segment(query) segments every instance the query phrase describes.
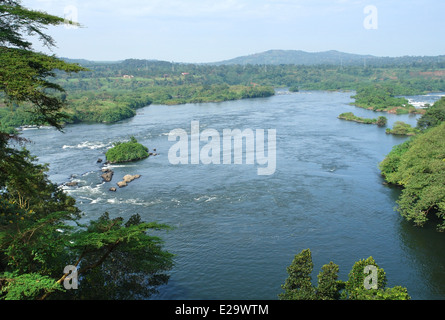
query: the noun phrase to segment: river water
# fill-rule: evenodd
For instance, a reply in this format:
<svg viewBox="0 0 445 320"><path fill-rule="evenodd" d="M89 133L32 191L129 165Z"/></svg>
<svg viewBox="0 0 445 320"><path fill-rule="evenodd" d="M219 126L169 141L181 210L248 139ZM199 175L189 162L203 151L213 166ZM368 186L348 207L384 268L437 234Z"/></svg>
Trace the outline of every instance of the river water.
<svg viewBox="0 0 445 320"><path fill-rule="evenodd" d="M412 299L445 299L445 235L435 231L433 225L418 229L405 221L394 210L399 190L383 184L378 165L396 144L403 142L406 138L386 134L384 128L336 119L341 112L353 112L358 116L374 118L382 114L350 106L351 92L322 92L314 91L294 93L279 90L274 97L215 103L170 106L152 105L139 110L134 118L113 124L91 124L69 125L62 134L53 129L26 130L22 134L33 141L27 147L44 163L50 163L50 179L58 184L77 180L78 187L64 187L76 200L86 219L98 218L106 210L113 216L128 217L138 212L145 221L155 221L173 226L173 230L161 233L166 249L176 255L169 283L159 288L161 292L150 299L276 299L287 276L286 269L296 254L307 247L311 250L314 263L314 282L322 266L332 261L340 267L339 279L345 280L355 261L372 256L386 272L389 287L399 285L407 287ZM276 129L276 169L273 175L258 175L256 164L172 164L167 153L176 142L168 140L168 132L180 127L190 134L192 121L199 121L200 130L213 129L221 133L226 129ZM113 181L105 184L100 177L102 165L95 163L115 141L129 140L132 135L141 143L159 154L137 162L111 166L114 173ZM140 178L114 193L108 190L126 174L141 174ZM383 114L388 118L388 127L398 120L416 125L416 116Z"/></svg>

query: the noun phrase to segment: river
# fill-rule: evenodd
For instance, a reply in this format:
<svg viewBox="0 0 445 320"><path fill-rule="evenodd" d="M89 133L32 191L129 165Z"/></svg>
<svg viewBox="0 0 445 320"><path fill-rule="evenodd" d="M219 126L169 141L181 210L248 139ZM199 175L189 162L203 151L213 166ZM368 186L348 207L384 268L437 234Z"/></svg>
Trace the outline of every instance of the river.
<svg viewBox="0 0 445 320"><path fill-rule="evenodd" d="M137 212L146 221L155 221L173 226L173 230L161 233L166 249L176 255L169 283L159 288L160 293L150 299L276 299L287 276L286 269L296 254L307 247L311 250L314 263L313 281L323 265L332 261L340 267L339 278L345 281L355 261L372 256L386 272L389 287L399 285L407 287L412 299L445 299L445 235L435 231L433 225L418 229L407 222L394 210L399 190L383 184L377 164L397 145L407 138L386 134L384 128L336 119L341 112L353 112L360 117L375 118L382 114L350 106L352 92L324 92L314 91L291 93L281 89L271 98L171 106L153 105L140 109L134 118L113 124L83 124L66 126L64 134L52 129L25 130L23 136L33 141L26 146L41 162L50 164L49 179L58 184L77 180L78 187L64 187L76 200L86 219L96 218L106 211L112 216L128 217ZM256 164L172 164L167 153L175 142L168 140L168 133L178 127L190 133L192 121L199 121L200 130L213 129L221 133L226 129L276 129L276 171L270 175L258 175ZM127 140L132 136L158 154L138 162L111 166L114 173L113 182L104 183L100 177L102 164L97 163L114 141ZM141 174L140 178L115 192L108 190L126 174ZM397 119L415 125L417 116L384 114L388 119L389 128Z"/></svg>

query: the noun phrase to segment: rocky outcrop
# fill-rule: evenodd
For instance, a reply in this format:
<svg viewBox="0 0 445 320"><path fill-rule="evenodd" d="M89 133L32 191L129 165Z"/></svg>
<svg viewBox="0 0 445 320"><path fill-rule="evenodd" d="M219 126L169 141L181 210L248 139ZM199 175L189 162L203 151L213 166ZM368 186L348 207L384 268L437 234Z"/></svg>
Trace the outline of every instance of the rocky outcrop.
<svg viewBox="0 0 445 320"><path fill-rule="evenodd" d="M112 170L106 169L102 171L104 172L101 176L105 182L110 182L112 179L114 172Z"/></svg>
<svg viewBox="0 0 445 320"><path fill-rule="evenodd" d="M120 188L127 186L127 184L136 179L140 178L140 175L138 174L134 175L125 175L123 178L123 180L118 182L117 184L119 187Z"/></svg>
<svg viewBox="0 0 445 320"><path fill-rule="evenodd" d="M65 183L65 186L72 186L70 187L78 186L78 182L74 181L70 182Z"/></svg>
<svg viewBox="0 0 445 320"><path fill-rule="evenodd" d="M125 175L123 179L123 181L127 182L128 183L136 179L140 178L140 175L136 174L138 175Z"/></svg>

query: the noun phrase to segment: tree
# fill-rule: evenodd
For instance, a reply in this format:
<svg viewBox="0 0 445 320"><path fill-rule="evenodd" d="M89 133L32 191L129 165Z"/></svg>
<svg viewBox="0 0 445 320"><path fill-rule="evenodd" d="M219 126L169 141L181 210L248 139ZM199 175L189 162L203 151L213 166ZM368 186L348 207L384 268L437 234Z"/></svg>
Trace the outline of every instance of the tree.
<svg viewBox="0 0 445 320"><path fill-rule="evenodd" d="M315 291L311 283L311 275L313 268L311 253L309 249L304 250L294 257L294 259L289 267L287 267L287 272L289 276L286 280L284 285L282 285L282 289L286 291L279 295L280 299L285 300L315 300L316 296Z"/></svg>
<svg viewBox="0 0 445 320"><path fill-rule="evenodd" d="M393 126L393 129L388 128L386 129L386 133L390 134L399 135L404 135L411 136L415 135L420 131L416 128L414 128L410 125L402 121L396 121Z"/></svg>
<svg viewBox="0 0 445 320"><path fill-rule="evenodd" d="M18 1L2 0L0 6L0 91L4 92L6 101L10 105L14 103L30 105L37 123L48 124L60 128L60 122L66 117L59 111L65 104L59 97L50 93L66 92L61 86L49 81L48 78L56 76L55 69L70 73L86 70L78 65L67 63L55 57L32 51L32 43L24 38L24 34L31 36L37 35L43 44L50 48L54 45L54 40L42 31L49 25L60 25L65 23L64 19L41 12L27 9L21 6Z"/></svg>
<svg viewBox="0 0 445 320"><path fill-rule="evenodd" d="M344 282L338 279L339 267L332 262L323 266L318 275L318 282L317 287L313 286L311 282L311 275L313 267L311 253L309 249L305 249L296 255L292 263L287 269L289 276L282 287L285 292L278 295L281 300L409 300L410 298L405 287L398 286L391 288L386 288L387 279L384 270L377 265L372 257L356 262L350 271L348 281ZM367 271L368 269L375 273L376 283L370 283L373 285L367 288Z"/></svg>
<svg viewBox="0 0 445 320"><path fill-rule="evenodd" d="M26 148L17 149L25 140L16 134L0 132L0 299L79 299L94 298L107 299L146 298L155 291L157 286L168 281L167 271L172 267L172 255L163 249L161 239L148 233L170 229L166 225L142 222L138 214L132 215L126 223L122 217L111 218L107 212L98 219L80 225L79 218L83 215L75 205L75 200L50 181L47 175L48 166L39 164ZM37 35L44 44L50 47L54 45L54 41L41 30L50 25L60 25L65 20L42 12L25 9L16 1L0 1L0 82L0 90L9 104L26 104L38 122L49 124L61 129L63 101L55 93L64 92L63 88L47 80L55 75L55 71L78 72L84 69L74 64L69 64L54 57L32 51L31 43L24 39L22 33ZM67 292L62 285L69 275L65 268L68 264L77 268L81 290Z"/></svg>
<svg viewBox="0 0 445 320"><path fill-rule="evenodd" d="M323 300L338 300L340 296L340 291L344 283L337 281L338 278L339 266L335 264L331 261L329 264L323 265L321 271L318 275L318 284L316 293L318 297L318 299Z"/></svg>
<svg viewBox="0 0 445 320"><path fill-rule="evenodd" d="M386 126L387 122L387 118L383 116L379 116L376 123L379 127L383 127Z"/></svg>
<svg viewBox="0 0 445 320"><path fill-rule="evenodd" d="M354 264L349 274L348 280L345 284L345 289L342 293L342 299L355 300L410 300L410 296L409 296L406 288L400 286L396 286L392 288L386 288L387 281L386 274L383 269L378 266L373 258L370 257L366 259L358 261ZM371 281L366 278L372 277L371 272L375 272L375 279ZM371 282L376 280L376 283Z"/></svg>

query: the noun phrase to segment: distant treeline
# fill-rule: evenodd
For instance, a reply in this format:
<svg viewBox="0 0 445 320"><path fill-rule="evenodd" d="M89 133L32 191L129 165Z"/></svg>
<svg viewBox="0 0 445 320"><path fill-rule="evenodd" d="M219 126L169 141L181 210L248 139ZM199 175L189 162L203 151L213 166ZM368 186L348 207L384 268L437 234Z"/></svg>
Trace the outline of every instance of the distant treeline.
<svg viewBox="0 0 445 320"><path fill-rule="evenodd" d="M378 66L354 66L322 65L307 66L301 65L221 65L172 63L163 61L154 61L130 59L117 63L99 63L85 62L83 65L89 68L90 72L83 72L74 76L78 79L106 79L110 83L120 78L133 77L129 86L147 85L147 79L152 86L172 86L198 84L203 85L221 84L236 85L250 85L254 84L277 87L298 87L302 89L341 90L355 90L363 84L372 84L384 82L392 85L396 90L396 94L416 94L426 92L445 90L445 62L428 62L422 63L416 62L401 64L393 64ZM98 84L84 82L83 89L87 89L92 85L100 86L100 80ZM74 79L70 76L61 73L57 79ZM79 86L70 82L61 84L70 89L70 85Z"/></svg>
<svg viewBox="0 0 445 320"><path fill-rule="evenodd" d="M445 91L445 63L430 61L420 63L416 60L379 66L349 66L327 65L306 66L300 65L228 65L188 64L131 59L120 62L98 63L80 60L80 64L90 70L74 74L57 73L55 78L51 79L67 91L59 96L66 104L64 110L66 123L87 122L114 122L134 116L138 108L153 104L173 104L215 102L247 98L268 97L274 94L274 87L290 87L292 91L305 90L356 90L356 105L377 110L381 110L391 107L397 107L398 112L414 112L415 110L406 104L406 100L396 96ZM10 132L15 127L33 123L33 116L28 111L32 108L25 105L0 106L0 129Z"/></svg>

